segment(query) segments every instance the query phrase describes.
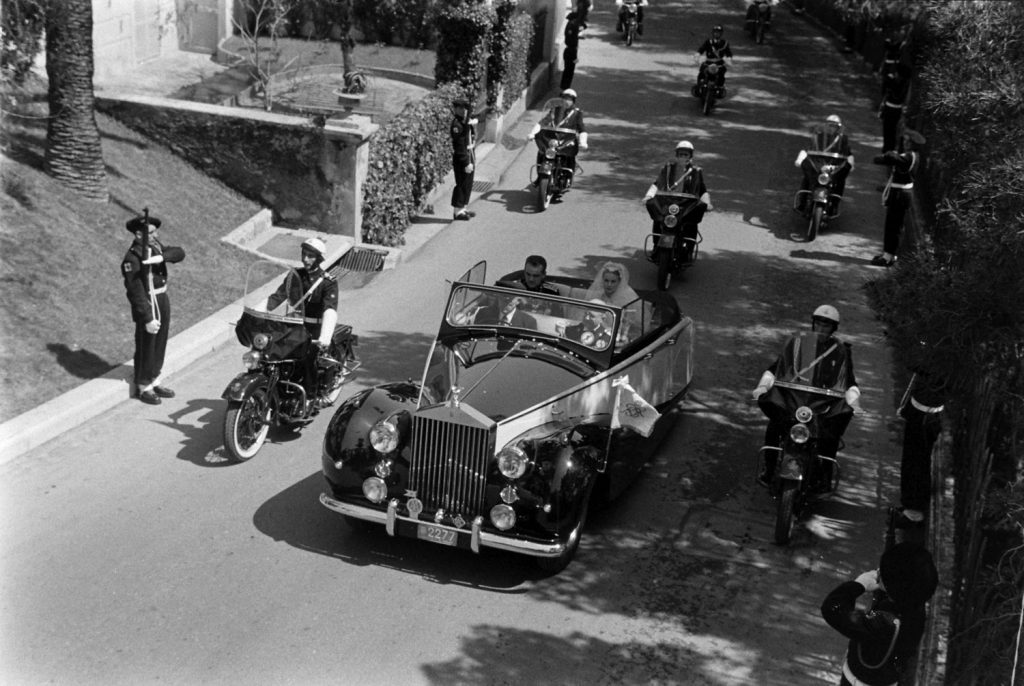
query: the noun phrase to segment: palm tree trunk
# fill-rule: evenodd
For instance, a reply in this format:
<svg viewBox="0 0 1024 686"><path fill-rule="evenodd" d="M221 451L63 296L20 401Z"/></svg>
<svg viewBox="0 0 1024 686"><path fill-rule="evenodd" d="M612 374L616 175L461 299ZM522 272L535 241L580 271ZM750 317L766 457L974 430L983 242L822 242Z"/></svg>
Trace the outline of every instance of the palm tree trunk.
<svg viewBox="0 0 1024 686"><path fill-rule="evenodd" d="M46 68L48 79L49 120L45 156L45 170L63 184L89 199L107 201L109 194L102 155L101 140L95 117L95 99L93 85L94 64L92 35L93 29L92 5L90 0L49 0L46 10Z"/></svg>

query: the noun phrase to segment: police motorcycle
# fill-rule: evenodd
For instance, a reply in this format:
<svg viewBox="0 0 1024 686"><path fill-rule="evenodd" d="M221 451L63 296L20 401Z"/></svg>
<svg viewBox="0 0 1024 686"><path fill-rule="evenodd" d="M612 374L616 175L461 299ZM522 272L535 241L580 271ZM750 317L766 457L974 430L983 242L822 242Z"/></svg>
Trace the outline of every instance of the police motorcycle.
<svg viewBox="0 0 1024 686"><path fill-rule="evenodd" d="M758 452L756 468L776 505L774 540L779 545L786 545L791 539L794 521L812 502L832 494L839 488L840 466L837 458L820 454L819 447L826 443L843 448L841 434L854 411L847 401L844 389L837 385L822 388L814 368L825 355L815 359L826 338L821 334L808 332L794 336L787 345L786 360L769 390L756 401L770 421L776 422L780 433L777 445L764 445ZM770 475L766 483L762 479L766 474ZM774 469L768 468L769 463L774 464Z"/></svg>
<svg viewBox="0 0 1024 686"><path fill-rule="evenodd" d="M842 196L835 193L836 174L842 169L847 160L843 155L829 152L801 151L798 161L803 165L809 163L813 169L813 184L809 190L798 190L794 197L794 210L800 213L808 223L804 233L804 240L811 243L819 233L827 229L831 221L840 216L839 209Z"/></svg>
<svg viewBox="0 0 1024 686"><path fill-rule="evenodd" d="M764 43L765 34L769 25L770 15L770 0L755 0L748 10L746 21L746 25L752 37L759 45Z"/></svg>
<svg viewBox="0 0 1024 686"><path fill-rule="evenodd" d="M304 295L300 278L295 270L289 270L282 281L280 263L257 261L248 270L242 314L234 328L238 341L249 349L241 357L246 370L233 378L221 396L228 402L223 424L223 438L228 458L235 462L243 462L255 456L267 439L271 427L300 428L310 423L322 407L330 406L338 399L343 386L361 364L355 351L357 339L349 325L336 324L331 343L316 356L316 398L308 398L304 382L307 371L306 356L315 343L305 326Z"/></svg>
<svg viewBox="0 0 1024 686"><path fill-rule="evenodd" d="M531 169L532 182L537 190L537 205L542 210L548 208L552 200L558 198L571 188L577 169L581 174L583 169L576 165L572 151L579 148L579 135L577 130L559 127L557 114L563 107L563 99L554 97L545 103L544 108L547 113L543 118L541 127L534 140L543 159Z"/></svg>
<svg viewBox="0 0 1024 686"><path fill-rule="evenodd" d="M725 97L726 91L724 84L724 73L722 77L722 85L719 85L719 72L725 70L725 64L723 58L706 60L701 63L699 70L697 84L692 87L692 95L701 100L703 114L709 115L717 100Z"/></svg>
<svg viewBox="0 0 1024 686"><path fill-rule="evenodd" d="M631 46L634 42L638 34L639 21L638 20L638 2L627 1L622 4L624 17L622 21L623 37L627 46Z"/></svg>
<svg viewBox="0 0 1024 686"><path fill-rule="evenodd" d="M652 210L652 217L657 213L660 231L646 235L644 246L645 257L651 262L657 264L657 289L664 291L669 288L673 276L694 265L697 259L702 238L698 226L707 208L706 204L693 194L670 191L658 191L648 207L655 206L657 211Z"/></svg>

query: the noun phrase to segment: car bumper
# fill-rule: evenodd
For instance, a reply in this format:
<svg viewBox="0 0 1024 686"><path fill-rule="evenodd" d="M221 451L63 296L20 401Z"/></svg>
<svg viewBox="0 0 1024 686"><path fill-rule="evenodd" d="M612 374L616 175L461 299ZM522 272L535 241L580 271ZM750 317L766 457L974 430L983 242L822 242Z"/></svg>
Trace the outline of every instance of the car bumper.
<svg viewBox="0 0 1024 686"><path fill-rule="evenodd" d="M430 526L452 532L456 535L457 547L469 549L477 553L484 547L543 558L557 558L565 552L567 544L559 541L539 541L516 538L484 531L482 517L477 517L471 522L469 530L431 523ZM392 499L389 503L386 511L379 510L338 500L323 492L320 496L320 503L331 510L350 517L383 525L390 536L401 535L416 538L416 530L421 521L398 514L398 500Z"/></svg>

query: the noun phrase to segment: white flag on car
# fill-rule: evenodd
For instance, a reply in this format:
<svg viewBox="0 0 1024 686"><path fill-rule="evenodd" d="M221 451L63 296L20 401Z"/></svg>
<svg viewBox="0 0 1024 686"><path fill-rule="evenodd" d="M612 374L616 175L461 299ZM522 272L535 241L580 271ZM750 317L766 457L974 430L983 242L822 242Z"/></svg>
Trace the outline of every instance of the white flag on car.
<svg viewBox="0 0 1024 686"><path fill-rule="evenodd" d="M649 437L653 431L655 423L660 416L656 408L640 396L629 384L628 375L613 380L613 386L616 390L612 415L611 428L615 429L623 427L632 429L645 437Z"/></svg>

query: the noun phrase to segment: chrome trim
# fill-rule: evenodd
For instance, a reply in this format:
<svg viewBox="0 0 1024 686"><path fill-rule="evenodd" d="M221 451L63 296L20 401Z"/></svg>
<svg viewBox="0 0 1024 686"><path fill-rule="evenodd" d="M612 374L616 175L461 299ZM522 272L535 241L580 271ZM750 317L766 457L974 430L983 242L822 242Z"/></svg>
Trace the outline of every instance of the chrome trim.
<svg viewBox="0 0 1024 686"><path fill-rule="evenodd" d="M511 539L482 530L484 519L478 516L473 520L471 530L459 529L450 526L431 524L447 530L454 531L458 535L470 535L470 546L473 551L479 553L481 547L484 547L538 557L557 557L564 553L567 545L559 542L541 543ZM395 522L400 520L419 524L420 520L397 515L398 499L392 499L389 503L387 512L336 500L323 492L319 498L322 505L333 511L343 515L379 524L384 524L390 536L394 536Z"/></svg>
<svg viewBox="0 0 1024 686"><path fill-rule="evenodd" d="M836 398L845 398L845 393L838 391L795 383L783 381L775 381L773 385L778 387L824 395Z"/></svg>

